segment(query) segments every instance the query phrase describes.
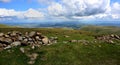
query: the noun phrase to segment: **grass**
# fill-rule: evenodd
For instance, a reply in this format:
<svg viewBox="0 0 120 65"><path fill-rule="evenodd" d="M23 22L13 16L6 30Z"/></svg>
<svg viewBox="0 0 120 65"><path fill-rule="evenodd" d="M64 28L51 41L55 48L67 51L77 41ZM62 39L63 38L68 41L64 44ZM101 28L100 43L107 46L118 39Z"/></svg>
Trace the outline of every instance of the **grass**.
<svg viewBox="0 0 120 65"><path fill-rule="evenodd" d="M4 28L0 28L0 32L6 32L14 30L19 31L21 31L23 33L27 31L29 32L32 31L38 31L49 37L54 36L58 37L58 42L59 43L48 46L43 46L39 48L36 48L36 50L30 50L31 54L32 53L34 52L39 54L38 58L37 59L35 64L33 65L120 65L120 46L118 45L109 44L107 43L96 40L97 42L95 43L91 42L95 40L94 35L99 35L99 33L95 33L97 32L93 30L91 31L84 31L87 29L77 30L73 30L57 28L56 29L52 28L41 28L43 29L35 28ZM29 58L24 55L26 54L22 54L19 49L21 47L17 47L10 49L11 52L8 50L7 50L0 52L0 65L27 65L27 63L29 60ZM88 45L85 45L81 43L63 43L63 41L74 40L72 39L79 40L86 40L90 42ZM66 35L70 36L69 38L65 38L64 35ZM109 29L109 32L112 32L110 31L115 29ZM118 43L120 43L120 41L115 42ZM99 30L103 31L102 28ZM115 33L113 34L119 34L117 33L113 32Z"/></svg>

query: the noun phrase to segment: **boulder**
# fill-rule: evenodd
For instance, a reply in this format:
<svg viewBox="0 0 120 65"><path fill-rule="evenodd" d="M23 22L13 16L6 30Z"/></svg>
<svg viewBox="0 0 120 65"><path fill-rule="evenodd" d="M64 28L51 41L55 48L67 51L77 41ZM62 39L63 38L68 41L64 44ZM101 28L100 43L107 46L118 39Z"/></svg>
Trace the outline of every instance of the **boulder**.
<svg viewBox="0 0 120 65"><path fill-rule="evenodd" d="M20 41L16 41L12 43L11 42L11 46L14 46L12 47L16 46L20 46L21 44L21 42Z"/></svg>
<svg viewBox="0 0 120 65"><path fill-rule="evenodd" d="M43 34L39 32L36 32L37 37L38 36L41 36Z"/></svg>
<svg viewBox="0 0 120 65"><path fill-rule="evenodd" d="M36 34L36 32L34 31L30 32L29 35L30 37L34 37Z"/></svg>
<svg viewBox="0 0 120 65"><path fill-rule="evenodd" d="M36 41L37 40L41 40L39 36L35 36Z"/></svg>
<svg viewBox="0 0 120 65"><path fill-rule="evenodd" d="M21 41L22 45L26 45L25 46L29 44L28 41L28 39L26 37L25 39Z"/></svg>
<svg viewBox="0 0 120 65"><path fill-rule="evenodd" d="M19 41L22 41L23 39L22 35L21 37L20 35L18 38Z"/></svg>
<svg viewBox="0 0 120 65"><path fill-rule="evenodd" d="M11 38L5 38L1 41L5 44L11 44L13 42Z"/></svg>
<svg viewBox="0 0 120 65"><path fill-rule="evenodd" d="M49 39L47 37L43 37L45 38L42 38L42 43L45 45L49 44Z"/></svg>

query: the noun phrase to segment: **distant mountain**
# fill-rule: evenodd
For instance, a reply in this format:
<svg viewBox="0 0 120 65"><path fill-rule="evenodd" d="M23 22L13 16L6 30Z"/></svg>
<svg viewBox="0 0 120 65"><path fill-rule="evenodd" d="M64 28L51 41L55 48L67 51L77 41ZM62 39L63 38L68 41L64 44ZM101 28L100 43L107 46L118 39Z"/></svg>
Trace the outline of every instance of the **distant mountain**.
<svg viewBox="0 0 120 65"><path fill-rule="evenodd" d="M71 28L78 29L84 26L92 25L101 26L115 26L120 27L120 22L118 21L78 21L80 22L76 21L65 21L61 22L31 22L33 23L25 22L11 22L13 23L9 22L0 22L0 23L5 24L12 26L26 27L29 28L49 28L47 27L56 28L64 28L62 27Z"/></svg>

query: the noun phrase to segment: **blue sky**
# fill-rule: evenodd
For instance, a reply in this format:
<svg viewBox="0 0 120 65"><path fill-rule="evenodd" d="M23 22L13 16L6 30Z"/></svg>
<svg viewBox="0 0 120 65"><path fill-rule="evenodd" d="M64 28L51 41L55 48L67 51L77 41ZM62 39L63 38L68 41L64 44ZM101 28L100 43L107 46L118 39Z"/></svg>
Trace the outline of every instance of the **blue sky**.
<svg viewBox="0 0 120 65"><path fill-rule="evenodd" d="M31 21L37 20L37 21L41 20L39 21L55 20L64 21L69 20L67 21L76 20L81 21L92 20L90 21L95 20L120 20L120 0L0 0L0 22L7 20L16 20L14 19Z"/></svg>

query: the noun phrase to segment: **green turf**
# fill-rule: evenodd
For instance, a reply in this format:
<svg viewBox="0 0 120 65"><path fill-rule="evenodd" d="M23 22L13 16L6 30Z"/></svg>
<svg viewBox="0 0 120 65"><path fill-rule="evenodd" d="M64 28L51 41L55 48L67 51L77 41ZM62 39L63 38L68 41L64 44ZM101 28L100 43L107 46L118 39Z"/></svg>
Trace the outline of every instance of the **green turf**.
<svg viewBox="0 0 120 65"><path fill-rule="evenodd" d="M96 40L97 42L95 43L91 42L95 40L94 35L99 35L99 33L95 33L97 32L93 30L91 31L86 31L86 29L78 30L73 30L57 28L56 29L52 28L41 28L43 29L35 28L5 28L0 28L0 32L6 32L14 30L19 31L21 31L23 33L27 31L29 32L32 31L38 31L49 37L54 36L58 37L58 43L48 46L43 46L34 50L30 50L31 54L32 53L34 52L39 54L38 58L37 59L35 64L33 65L120 65L120 45L117 45L120 41L117 41L115 45L111 44L110 44ZM24 55L26 54L22 54L19 49L21 47L17 47L15 48L9 49L13 51L12 52L8 52L8 50L7 50L0 52L0 65L27 65L27 63L29 60L29 58ZM63 41L74 40L72 39L79 40L85 40L89 41L89 44L87 45L85 45L81 43L63 43ZM70 36L69 38L65 38L64 35L66 35ZM115 29L109 29L109 33L110 32ZM116 34L118 34L117 31L113 33ZM102 31L103 31L103 28L99 29Z"/></svg>

